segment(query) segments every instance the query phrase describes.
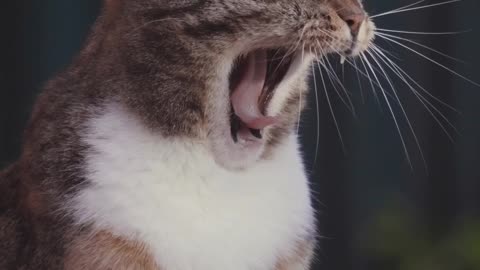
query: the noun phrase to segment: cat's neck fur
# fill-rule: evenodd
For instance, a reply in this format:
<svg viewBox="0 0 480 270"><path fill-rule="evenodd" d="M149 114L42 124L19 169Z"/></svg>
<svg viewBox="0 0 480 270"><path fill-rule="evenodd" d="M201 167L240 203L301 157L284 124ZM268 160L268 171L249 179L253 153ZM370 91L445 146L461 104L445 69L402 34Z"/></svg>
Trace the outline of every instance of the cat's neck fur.
<svg viewBox="0 0 480 270"><path fill-rule="evenodd" d="M295 136L290 137L285 144L278 147L278 153L270 160L263 161L245 171L230 171L219 166L204 145L196 140L166 138L148 129L133 115L117 104L109 104L103 114L89 121L85 142L91 149L86 157L86 177L91 185L75 195L65 209L73 214L76 224L93 224L93 232L107 231L121 237L146 244L161 268L172 270L195 269L199 270L250 269L273 269L280 258L294 254L299 245L314 242L313 211L310 207L309 190Z"/></svg>

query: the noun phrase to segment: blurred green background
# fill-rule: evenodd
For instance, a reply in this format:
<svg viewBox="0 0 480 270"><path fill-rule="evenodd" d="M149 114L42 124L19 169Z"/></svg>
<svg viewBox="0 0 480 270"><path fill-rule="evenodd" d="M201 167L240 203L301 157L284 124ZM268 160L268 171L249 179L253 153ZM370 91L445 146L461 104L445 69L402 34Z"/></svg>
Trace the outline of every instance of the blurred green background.
<svg viewBox="0 0 480 270"><path fill-rule="evenodd" d="M306 162L313 188L321 235L315 269L416 270L467 270L480 269L480 88L461 79L404 48L378 39L378 44L391 53L394 60L435 97L453 106L458 113L430 99L458 131L457 134L442 117L436 114L453 138L453 142L407 86L397 79L394 83L417 136L426 161L424 165L419 149L399 106L393 104L411 161L409 164L393 120L384 101L377 102L372 93L370 83L360 75L360 83L354 70L347 65L341 66L336 58L331 59L333 67L349 91L356 114L350 112L330 85L328 90L344 142L343 148L322 87L319 93L319 118L316 112L315 95L311 95L309 108L303 117L301 133ZM0 110L0 167L13 161L19 154L22 132L36 96L47 79L68 65L81 46L100 9L100 0L15 0L2 3L1 13ZM462 74L480 83L480 24L478 20L480 1L464 0L453 4L379 17L374 20L380 28L410 31L437 32L471 30L465 33L454 35L430 35L394 34L421 43L452 56L467 61L461 64L412 43L402 42ZM365 0L367 8L372 15L414 3L416 0ZM421 4L439 3L443 0L431 0Z"/></svg>

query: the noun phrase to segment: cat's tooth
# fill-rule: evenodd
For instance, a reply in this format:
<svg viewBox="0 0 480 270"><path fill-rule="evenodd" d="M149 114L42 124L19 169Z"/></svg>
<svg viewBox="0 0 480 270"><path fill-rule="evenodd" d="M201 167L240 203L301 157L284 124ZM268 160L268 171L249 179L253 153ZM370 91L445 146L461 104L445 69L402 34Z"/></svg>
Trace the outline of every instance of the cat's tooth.
<svg viewBox="0 0 480 270"><path fill-rule="evenodd" d="M346 57L342 55L340 59L340 63L343 65L345 63L346 59Z"/></svg>

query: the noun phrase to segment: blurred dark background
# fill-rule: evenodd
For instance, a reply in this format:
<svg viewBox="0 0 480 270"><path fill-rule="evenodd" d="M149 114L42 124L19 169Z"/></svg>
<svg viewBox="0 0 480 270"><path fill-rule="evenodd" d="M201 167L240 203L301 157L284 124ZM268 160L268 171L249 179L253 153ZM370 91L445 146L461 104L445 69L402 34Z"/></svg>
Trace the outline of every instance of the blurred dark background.
<svg viewBox="0 0 480 270"><path fill-rule="evenodd" d="M461 270L480 269L480 88L454 75L406 49L378 38L378 45L390 52L389 56L435 97L455 108L458 112L452 110L424 94L437 110L430 108L445 128L447 133L408 87L397 79L393 79L399 97L411 122L424 155L424 163L418 145L387 81L380 82L390 92L387 96L399 121L411 162L407 158L400 137L385 101L381 96L379 104L372 93L370 83L347 64L342 66L337 58L331 58L333 68L346 86L355 109L355 116L350 112L329 84L328 91L344 143L343 147L329 108L321 82L317 82L319 90L319 118L316 113L315 94L311 94L309 109L303 116L301 134L306 155L306 161L315 191L315 203L319 218L319 229L322 235L315 269ZM100 8L100 0L34 0L3 1L0 11L1 31L0 53L0 167L14 161L19 154L22 132L36 96L47 79L67 66L80 48ZM478 20L480 1L465 0L452 4L374 18L379 28L410 31L437 32L471 30L465 33L453 35L421 35L390 33L404 38L408 38L467 62L455 62L434 52L403 40L397 40L480 83L480 24ZM416 2L414 0L366 0L366 6L371 14L376 14ZM438 112L442 113L458 131L457 133ZM443 0L431 0L421 4L438 3ZM382 80L381 69L377 68L378 77ZM317 69L316 78L321 78Z"/></svg>

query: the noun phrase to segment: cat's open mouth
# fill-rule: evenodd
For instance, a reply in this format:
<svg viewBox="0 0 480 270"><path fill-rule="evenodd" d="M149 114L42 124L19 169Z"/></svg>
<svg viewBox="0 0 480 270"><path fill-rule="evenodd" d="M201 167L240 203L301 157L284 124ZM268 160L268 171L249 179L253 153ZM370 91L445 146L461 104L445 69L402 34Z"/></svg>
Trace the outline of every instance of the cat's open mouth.
<svg viewBox="0 0 480 270"><path fill-rule="evenodd" d="M295 54L288 54L286 50L278 49L260 49L238 58L235 63L230 75L231 107L231 134L234 141L243 140L249 141L262 139L263 129L274 124L278 121L276 117L266 116L268 106L274 94L277 87L284 79L292 64L293 60Z"/></svg>

